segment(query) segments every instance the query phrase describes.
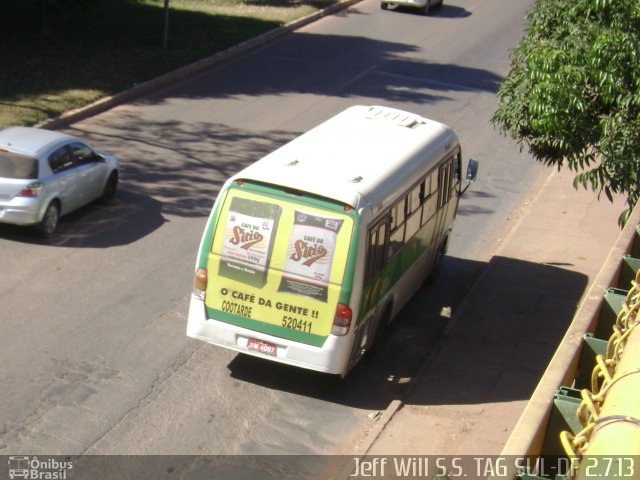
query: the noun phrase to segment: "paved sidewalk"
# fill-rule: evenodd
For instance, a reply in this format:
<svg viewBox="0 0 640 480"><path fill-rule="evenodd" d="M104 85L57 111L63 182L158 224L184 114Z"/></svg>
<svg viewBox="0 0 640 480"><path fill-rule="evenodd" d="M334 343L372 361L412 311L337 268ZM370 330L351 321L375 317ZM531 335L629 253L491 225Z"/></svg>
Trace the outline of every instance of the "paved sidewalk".
<svg viewBox="0 0 640 480"><path fill-rule="evenodd" d="M598 202L593 192L572 189L572 172L550 171L537 194L521 209L519 218L499 247L478 281L453 316L445 337L415 379L408 395L390 406L354 453L358 455L499 455L571 320L578 304L598 272L620 233L616 218L624 208L624 201L618 198L613 205L605 198Z"/></svg>

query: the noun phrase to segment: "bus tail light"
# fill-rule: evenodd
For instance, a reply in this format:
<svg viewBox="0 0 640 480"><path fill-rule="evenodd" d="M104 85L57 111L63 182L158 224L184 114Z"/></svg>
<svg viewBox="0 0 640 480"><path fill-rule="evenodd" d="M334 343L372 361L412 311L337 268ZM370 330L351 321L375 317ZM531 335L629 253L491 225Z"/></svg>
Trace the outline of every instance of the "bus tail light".
<svg viewBox="0 0 640 480"><path fill-rule="evenodd" d="M334 321L332 327L332 335L343 336L348 334L350 328L352 317L352 311L349 306L342 304L338 304L336 310Z"/></svg>
<svg viewBox="0 0 640 480"><path fill-rule="evenodd" d="M200 300L205 301L205 294L207 286L207 278L208 280L207 270L203 268L198 268L195 273L194 279L193 290L192 292L193 296Z"/></svg>

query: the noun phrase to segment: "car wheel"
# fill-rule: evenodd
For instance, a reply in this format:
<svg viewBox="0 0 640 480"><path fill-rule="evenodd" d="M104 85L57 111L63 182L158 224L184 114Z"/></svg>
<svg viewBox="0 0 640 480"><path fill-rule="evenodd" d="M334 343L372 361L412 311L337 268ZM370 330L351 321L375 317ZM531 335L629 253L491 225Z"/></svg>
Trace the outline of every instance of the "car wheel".
<svg viewBox="0 0 640 480"><path fill-rule="evenodd" d="M55 202L51 202L48 206L42 219L37 225L36 228L37 232L43 237L48 238L52 236L57 227L59 219L60 213L59 205Z"/></svg>
<svg viewBox="0 0 640 480"><path fill-rule="evenodd" d="M389 4L386 2L381 2L381 9L383 10L387 10L389 8Z"/></svg>
<svg viewBox="0 0 640 480"><path fill-rule="evenodd" d="M111 174L105 184L101 198L101 203L106 204L104 205L110 204L115 196L116 191L118 182L118 173L115 171L111 173Z"/></svg>

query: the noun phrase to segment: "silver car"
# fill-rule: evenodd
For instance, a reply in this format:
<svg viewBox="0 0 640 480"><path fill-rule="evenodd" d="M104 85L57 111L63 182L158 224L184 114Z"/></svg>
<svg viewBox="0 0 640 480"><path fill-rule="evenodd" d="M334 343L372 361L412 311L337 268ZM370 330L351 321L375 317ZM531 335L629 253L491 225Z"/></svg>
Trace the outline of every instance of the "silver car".
<svg viewBox="0 0 640 480"><path fill-rule="evenodd" d="M48 237L53 234L58 224L59 217L93 201L99 199L107 203L113 199L118 181L118 161L114 156L96 152L85 142L77 138L63 133L30 127L12 127L0 131L0 222L21 225L33 225L41 235Z"/></svg>

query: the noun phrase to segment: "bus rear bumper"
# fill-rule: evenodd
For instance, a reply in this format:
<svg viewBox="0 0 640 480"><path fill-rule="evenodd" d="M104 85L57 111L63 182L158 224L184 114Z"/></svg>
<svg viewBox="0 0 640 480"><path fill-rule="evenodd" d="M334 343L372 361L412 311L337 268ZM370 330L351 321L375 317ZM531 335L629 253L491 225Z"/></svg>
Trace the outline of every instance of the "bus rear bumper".
<svg viewBox="0 0 640 480"><path fill-rule="evenodd" d="M268 360L325 373L342 375L346 374L350 350L345 344L352 341L351 335L342 337L329 334L322 348L271 336L206 317L204 301L192 296L190 304L187 328L187 336L221 347ZM268 343L276 346L275 355L249 349L248 344L250 339Z"/></svg>

